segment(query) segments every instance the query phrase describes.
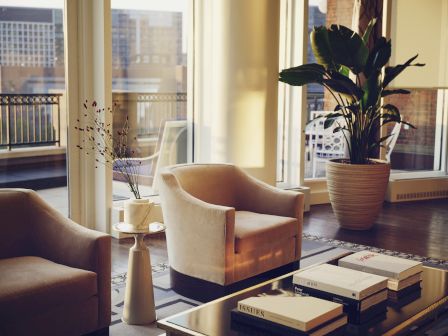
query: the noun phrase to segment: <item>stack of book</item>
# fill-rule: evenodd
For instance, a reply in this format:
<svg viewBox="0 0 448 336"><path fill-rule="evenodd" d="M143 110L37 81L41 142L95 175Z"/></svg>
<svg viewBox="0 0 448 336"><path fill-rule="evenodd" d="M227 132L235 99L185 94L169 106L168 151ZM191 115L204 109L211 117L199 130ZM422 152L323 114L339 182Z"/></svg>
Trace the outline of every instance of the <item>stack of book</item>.
<svg viewBox="0 0 448 336"><path fill-rule="evenodd" d="M263 334L289 336L295 336L308 335L317 336L338 333L347 323L347 317L343 312L343 308L341 304L336 303L311 297L293 296L262 296L258 297L251 297L238 302L238 307L231 312L231 325L233 330L249 334Z"/></svg>
<svg viewBox="0 0 448 336"><path fill-rule="evenodd" d="M327 264L322 264L298 272L294 274L293 281L296 291L303 295L308 295L340 303L344 305L344 310L348 315L349 322L354 323L363 323L384 312L387 311L386 303L388 298L387 291L387 286L388 278L385 277Z"/></svg>
<svg viewBox="0 0 448 336"><path fill-rule="evenodd" d="M420 291L422 276L422 263L415 261L376 253L367 251L362 251L350 255L343 258L338 261L339 266L352 269L383 276L388 278L387 286L389 290L388 296L392 300L397 300L412 295Z"/></svg>

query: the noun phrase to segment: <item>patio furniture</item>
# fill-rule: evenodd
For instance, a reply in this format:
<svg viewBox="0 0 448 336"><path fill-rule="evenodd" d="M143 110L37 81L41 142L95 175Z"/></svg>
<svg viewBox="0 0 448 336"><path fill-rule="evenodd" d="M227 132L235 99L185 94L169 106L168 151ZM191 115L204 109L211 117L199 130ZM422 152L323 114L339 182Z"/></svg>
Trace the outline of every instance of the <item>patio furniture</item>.
<svg viewBox="0 0 448 336"><path fill-rule="evenodd" d="M169 120L164 122L160 130L154 154L146 157L131 157L121 161L129 161L133 165L135 165L135 171L138 175L139 182L140 184L152 187L153 194L158 192L158 173L162 167L187 162L187 137L187 120ZM114 180L126 181L116 166L120 163L116 160L113 174Z"/></svg>
<svg viewBox="0 0 448 336"><path fill-rule="evenodd" d="M386 150L385 158L387 162L391 163L391 155L399 136L401 130L402 124L401 122L396 122L390 134L392 135L389 138L384 141L383 145Z"/></svg>
<svg viewBox="0 0 448 336"><path fill-rule="evenodd" d="M307 153L311 162L312 178L317 178L317 173L318 163L324 163L329 159L346 157L348 154L346 147L345 139L342 131L333 134L334 129L340 125L343 126L343 118L338 119L333 125L325 129L324 124L325 120L324 116L334 111L313 111L311 114L311 121L307 126L305 131L308 138Z"/></svg>

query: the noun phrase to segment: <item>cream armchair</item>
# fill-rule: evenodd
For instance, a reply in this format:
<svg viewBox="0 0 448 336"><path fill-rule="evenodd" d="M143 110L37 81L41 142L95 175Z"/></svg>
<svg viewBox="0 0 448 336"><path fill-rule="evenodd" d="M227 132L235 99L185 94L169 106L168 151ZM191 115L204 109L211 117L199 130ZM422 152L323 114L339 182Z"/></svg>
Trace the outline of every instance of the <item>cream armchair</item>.
<svg viewBox="0 0 448 336"><path fill-rule="evenodd" d="M160 196L164 220L167 227L166 233L169 260L172 270L184 275L223 286L231 284L296 261L300 260L304 196L300 193L280 190L255 179L236 166L225 164L192 164L167 167L160 175Z"/></svg>

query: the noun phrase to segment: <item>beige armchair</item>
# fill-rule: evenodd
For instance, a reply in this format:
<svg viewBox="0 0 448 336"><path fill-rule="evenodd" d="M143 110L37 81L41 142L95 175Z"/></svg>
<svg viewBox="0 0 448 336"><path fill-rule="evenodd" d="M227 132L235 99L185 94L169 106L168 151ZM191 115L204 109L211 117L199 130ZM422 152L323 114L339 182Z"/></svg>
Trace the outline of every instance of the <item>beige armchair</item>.
<svg viewBox="0 0 448 336"><path fill-rule="evenodd" d="M0 335L80 335L95 332L99 334L107 334L111 318L111 241L110 236L85 228L64 217L50 207L34 191L21 189L0 189L0 226L1 230L0 241Z"/></svg>
<svg viewBox="0 0 448 336"><path fill-rule="evenodd" d="M294 263L300 259L301 249L303 209L304 199L301 193L280 190L255 179L236 166L225 164L192 164L167 167L160 175L160 195L164 221L167 227L166 233L169 262L175 277L180 274L224 286L240 281L287 264ZM175 290L177 284L172 282Z"/></svg>

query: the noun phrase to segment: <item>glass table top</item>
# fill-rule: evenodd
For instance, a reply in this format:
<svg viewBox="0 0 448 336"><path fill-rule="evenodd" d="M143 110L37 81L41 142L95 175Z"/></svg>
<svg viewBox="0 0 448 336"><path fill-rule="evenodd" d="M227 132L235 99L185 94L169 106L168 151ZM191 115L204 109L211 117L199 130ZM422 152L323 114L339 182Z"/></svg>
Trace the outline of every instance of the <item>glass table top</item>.
<svg viewBox="0 0 448 336"><path fill-rule="evenodd" d="M379 335L386 334L395 335L412 323L434 314L435 309L448 308L448 272L434 268L424 267L422 275L421 290L415 292L402 300L395 303L388 301L387 312L379 315L363 325L349 324L345 327L343 335ZM277 278L218 299L165 319L158 322L158 326L176 335L206 335L221 336L246 335L231 329L230 311L237 307L237 302L243 299L263 293L289 292L294 293L292 281L293 272Z"/></svg>

